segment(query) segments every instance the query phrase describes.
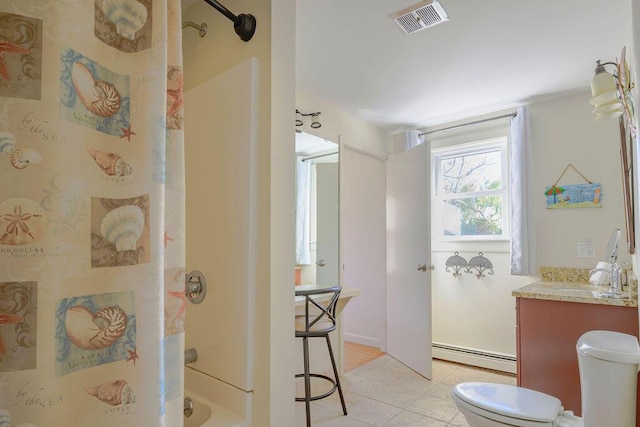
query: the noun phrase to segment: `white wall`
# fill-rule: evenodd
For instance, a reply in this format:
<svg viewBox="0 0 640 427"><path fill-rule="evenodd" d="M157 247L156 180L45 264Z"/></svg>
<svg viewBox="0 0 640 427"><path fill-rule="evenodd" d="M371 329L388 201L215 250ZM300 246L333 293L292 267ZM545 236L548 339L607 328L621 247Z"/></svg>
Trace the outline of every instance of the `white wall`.
<svg viewBox="0 0 640 427"><path fill-rule="evenodd" d="M383 158L387 157L391 138L387 133L317 98L310 94L300 91L296 91L296 108L304 113L315 112L322 112L318 117L321 127L316 129L310 127L311 122L308 117L303 121L304 125L297 128L303 131L337 143L341 142L351 145L356 148Z"/></svg>
<svg viewBox="0 0 640 427"><path fill-rule="evenodd" d="M614 228L619 227L625 236L625 221L623 211L622 175L620 163L620 142L618 120L595 122L589 102L591 95L589 90L576 94L530 105L531 136L533 144L533 157L534 205L538 266L593 268L597 260L605 260L605 251L608 239ZM543 193L545 186L551 186L570 162L591 181L602 183L603 191L603 206L599 208L569 209L547 209ZM590 241L596 244L596 257L591 259L576 257L576 243ZM569 170L559 184L571 184L584 183L584 178ZM620 247L619 260L630 265L630 256L625 244Z"/></svg>
<svg viewBox="0 0 640 427"><path fill-rule="evenodd" d="M359 288L362 292L358 297L353 298L343 313L343 328L345 340L380 348L384 350L386 346L386 245L385 188L385 161L360 153L344 147L341 153L341 211L343 227L342 235L343 243L343 286Z"/></svg>
<svg viewBox="0 0 640 427"><path fill-rule="evenodd" d="M623 205L619 148L620 142L617 122L594 122L589 101L590 91L579 93L539 102L529 105L533 158L533 191L537 265L542 266L593 268L598 260L603 260L607 241L612 230L616 227L624 228ZM511 295L512 291L539 278L510 276L508 245L466 244L450 244L433 254L433 262L436 268L432 276L433 296L433 341L515 356L515 299ZM545 187L554 183L569 162L592 181L602 183L604 196L602 208L565 209L546 210ZM469 273L457 278L444 271L446 260L456 250L468 260L480 251L493 262L495 275L479 280ZM576 243L590 240L596 244L596 257L591 259L577 258ZM575 184L585 182L576 172L568 172L559 184ZM630 263L630 257L625 244L620 250L620 261Z"/></svg>
<svg viewBox="0 0 640 427"><path fill-rule="evenodd" d="M340 143L340 207L341 255L342 261L341 282L342 286L362 289L361 294L350 301L343 313L343 337L348 340L382 348L386 347L386 310L385 231L386 227L385 212L385 174L384 159L388 156L391 139L390 135L357 118L322 101L310 94L298 91L296 95L296 108L305 113L320 111L319 121L323 125L317 129L310 128L310 120L304 121L304 126L297 128L316 136Z"/></svg>

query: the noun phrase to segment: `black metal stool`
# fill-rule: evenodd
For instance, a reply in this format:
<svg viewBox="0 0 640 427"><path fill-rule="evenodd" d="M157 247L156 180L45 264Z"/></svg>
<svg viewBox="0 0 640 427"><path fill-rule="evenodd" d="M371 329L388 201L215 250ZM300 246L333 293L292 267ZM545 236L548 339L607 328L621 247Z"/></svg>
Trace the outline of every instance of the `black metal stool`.
<svg viewBox="0 0 640 427"><path fill-rule="evenodd" d="M304 315L295 315L295 336L303 338L304 368L304 373L296 374L296 378L305 377L305 397L295 397L296 401L305 402L307 427L311 427L310 410L310 402L327 397L338 390L344 415L348 415L330 340L329 333L336 329L335 311L341 290L341 286L324 287L317 285L296 286L295 295L304 297ZM308 338L325 337L334 373L334 378L309 372L309 347ZM320 378L330 382L333 387L327 392L311 397L310 377Z"/></svg>

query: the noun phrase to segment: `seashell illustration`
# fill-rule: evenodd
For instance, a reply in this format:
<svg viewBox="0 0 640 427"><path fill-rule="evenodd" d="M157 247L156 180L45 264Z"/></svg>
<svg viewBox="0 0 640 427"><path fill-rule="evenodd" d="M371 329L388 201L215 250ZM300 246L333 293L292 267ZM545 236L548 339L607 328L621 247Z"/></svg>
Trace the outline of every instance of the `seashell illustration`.
<svg viewBox="0 0 640 427"><path fill-rule="evenodd" d="M0 245L23 245L32 243L40 239L47 232L47 219L41 207L35 202L29 199L23 198L9 199L0 204Z"/></svg>
<svg viewBox="0 0 640 427"><path fill-rule="evenodd" d="M41 163L42 159L41 155L36 151L32 149L15 149L11 154L10 160L13 167L17 169L24 169L30 164Z"/></svg>
<svg viewBox="0 0 640 427"><path fill-rule="evenodd" d="M125 176L130 174L133 172L133 168L126 162L122 159L120 155L89 147L87 147L87 150L94 159L99 167L109 176Z"/></svg>
<svg viewBox="0 0 640 427"><path fill-rule="evenodd" d="M135 250L137 241L141 237L145 223L144 215L141 209L134 205L126 205L115 209L106 214L102 221L100 230L103 237L107 240L115 244L117 251L130 250Z"/></svg>
<svg viewBox="0 0 640 427"><path fill-rule="evenodd" d="M84 389L88 392L87 393L112 406L116 406L122 404L130 404L135 402L135 395L132 389L125 380L113 380L113 381L109 381L95 387L88 387Z"/></svg>
<svg viewBox="0 0 640 427"><path fill-rule="evenodd" d="M116 25L116 32L121 36L130 40L135 40L135 33L143 27L147 19L148 13L145 6L136 0L103 0L102 7L104 13L110 21Z"/></svg>
<svg viewBox="0 0 640 427"><path fill-rule="evenodd" d="M10 414L7 410L3 409L0 409L0 427L10 427L11 418Z"/></svg>
<svg viewBox="0 0 640 427"><path fill-rule="evenodd" d="M101 117L109 117L116 113L120 108L121 104L121 98L119 92L112 84L102 80L96 80L90 70L83 64L79 62L74 62L71 75L73 85L78 96L83 105L91 112Z"/></svg>
<svg viewBox="0 0 640 427"><path fill-rule="evenodd" d="M0 132L0 153L10 153L14 151L14 147L16 142L16 138L12 133L8 132Z"/></svg>
<svg viewBox="0 0 640 427"><path fill-rule="evenodd" d="M100 309L94 313L83 306L73 306L66 310L65 329L68 336L72 343L81 348L87 350L94 350L106 348L118 340L124 333L128 322L126 313L120 308L116 306L111 306Z"/></svg>

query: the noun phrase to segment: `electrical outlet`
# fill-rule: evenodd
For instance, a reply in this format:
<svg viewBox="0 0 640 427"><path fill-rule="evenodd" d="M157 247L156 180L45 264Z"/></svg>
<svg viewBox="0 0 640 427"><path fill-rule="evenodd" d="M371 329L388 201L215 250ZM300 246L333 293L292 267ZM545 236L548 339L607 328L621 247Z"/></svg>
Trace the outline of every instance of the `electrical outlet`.
<svg viewBox="0 0 640 427"><path fill-rule="evenodd" d="M591 242L580 242L578 243L577 244L577 257L580 258L595 258L595 243Z"/></svg>

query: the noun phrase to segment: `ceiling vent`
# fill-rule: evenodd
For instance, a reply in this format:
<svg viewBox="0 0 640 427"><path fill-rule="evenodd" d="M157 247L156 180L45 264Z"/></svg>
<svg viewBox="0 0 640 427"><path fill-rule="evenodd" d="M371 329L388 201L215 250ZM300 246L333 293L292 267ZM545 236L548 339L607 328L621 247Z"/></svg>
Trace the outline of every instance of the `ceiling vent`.
<svg viewBox="0 0 640 427"><path fill-rule="evenodd" d="M427 0L398 12L390 16L400 27L405 34L408 35L443 22L449 20L449 17L437 0Z"/></svg>

